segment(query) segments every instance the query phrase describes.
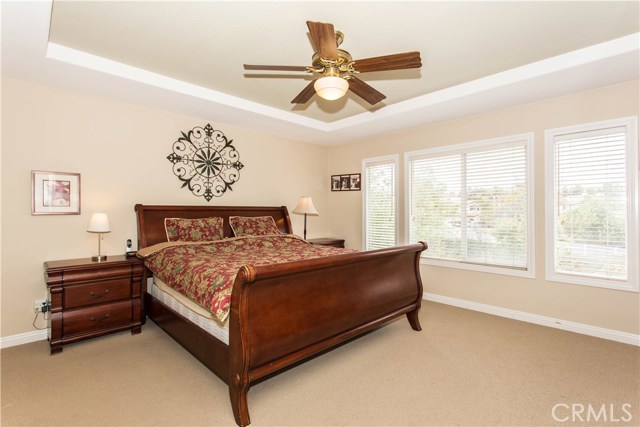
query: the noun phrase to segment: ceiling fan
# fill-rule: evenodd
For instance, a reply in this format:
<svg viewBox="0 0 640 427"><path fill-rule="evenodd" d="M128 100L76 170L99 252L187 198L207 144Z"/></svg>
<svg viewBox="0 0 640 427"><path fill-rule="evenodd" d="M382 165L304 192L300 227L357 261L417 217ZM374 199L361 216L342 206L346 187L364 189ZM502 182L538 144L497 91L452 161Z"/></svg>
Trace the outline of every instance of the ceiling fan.
<svg viewBox="0 0 640 427"><path fill-rule="evenodd" d="M339 31L334 31L333 24L307 21L313 46L315 50L311 66L244 65L244 70L289 71L299 71L322 75L306 86L291 102L295 104L305 104L316 93L321 97L328 100L334 100L342 97L349 89L372 105L381 101L387 97L354 75L360 73L418 68L422 66L419 52L409 52L362 59L354 60L349 52L338 48L344 39L344 34Z"/></svg>

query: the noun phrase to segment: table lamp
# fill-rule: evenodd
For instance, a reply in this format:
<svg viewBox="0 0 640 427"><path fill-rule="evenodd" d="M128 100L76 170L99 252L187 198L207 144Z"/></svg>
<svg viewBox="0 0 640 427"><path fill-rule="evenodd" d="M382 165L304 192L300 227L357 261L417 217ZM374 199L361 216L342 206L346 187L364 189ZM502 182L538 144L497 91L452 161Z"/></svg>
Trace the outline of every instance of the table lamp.
<svg viewBox="0 0 640 427"><path fill-rule="evenodd" d="M296 207L294 208L293 213L298 214L304 214L304 238L306 241L307 229L307 215L318 216L319 214L316 209L314 205L310 196L301 196Z"/></svg>
<svg viewBox="0 0 640 427"><path fill-rule="evenodd" d="M108 218L105 213L94 213L91 218L87 231L91 233L98 233L98 256L92 256L92 261L99 262L106 261L107 256L101 254L101 246L102 234L110 232L110 227Z"/></svg>

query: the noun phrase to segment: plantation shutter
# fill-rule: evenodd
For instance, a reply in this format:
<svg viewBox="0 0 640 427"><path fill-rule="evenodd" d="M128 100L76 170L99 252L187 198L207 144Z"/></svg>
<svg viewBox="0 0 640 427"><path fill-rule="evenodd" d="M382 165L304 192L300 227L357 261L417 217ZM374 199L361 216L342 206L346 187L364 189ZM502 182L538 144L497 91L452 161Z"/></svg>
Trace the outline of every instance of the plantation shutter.
<svg viewBox="0 0 640 427"><path fill-rule="evenodd" d="M392 160L387 161L370 163L365 165L365 181L364 192L365 202L365 250L370 250L396 246L396 163Z"/></svg>
<svg viewBox="0 0 640 427"><path fill-rule="evenodd" d="M554 266L556 272L581 276L588 276L608 279L627 280L627 236L626 232L627 216L626 143L626 128L621 126L612 128L558 135L553 138L554 148Z"/></svg>
<svg viewBox="0 0 640 427"><path fill-rule="evenodd" d="M410 163L411 202L410 211L410 238L412 242L423 240L429 243L429 250L422 254L427 258L490 266L526 269L528 264L528 219L527 146L523 143L512 143L459 151L455 154L447 153L437 153L413 159Z"/></svg>

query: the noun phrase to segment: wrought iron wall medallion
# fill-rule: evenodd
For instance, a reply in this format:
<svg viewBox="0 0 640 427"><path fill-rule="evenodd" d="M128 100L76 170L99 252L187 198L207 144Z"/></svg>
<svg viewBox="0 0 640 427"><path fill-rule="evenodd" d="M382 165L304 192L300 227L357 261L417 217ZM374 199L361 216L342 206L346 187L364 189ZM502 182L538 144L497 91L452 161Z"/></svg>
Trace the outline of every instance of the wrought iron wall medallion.
<svg viewBox="0 0 640 427"><path fill-rule="evenodd" d="M245 166L239 161L239 153L232 145L233 141L228 139L221 131L215 129L208 123L204 128L195 127L186 134L182 132L182 137L173 143L173 152L166 157L173 165L173 172L183 183L182 188L187 187L196 196L203 196L208 202L214 197L221 197L240 177L239 171Z"/></svg>

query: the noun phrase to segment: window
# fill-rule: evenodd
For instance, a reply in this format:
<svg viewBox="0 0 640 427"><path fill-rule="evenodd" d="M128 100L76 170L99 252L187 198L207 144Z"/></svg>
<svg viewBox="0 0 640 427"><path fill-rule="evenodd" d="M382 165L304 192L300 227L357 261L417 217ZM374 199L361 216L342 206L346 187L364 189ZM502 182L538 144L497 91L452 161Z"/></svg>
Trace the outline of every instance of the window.
<svg viewBox="0 0 640 427"><path fill-rule="evenodd" d="M363 188L364 218L363 224L364 250L371 250L394 246L397 244L397 176L398 155L363 160L364 184Z"/></svg>
<svg viewBox="0 0 640 427"><path fill-rule="evenodd" d="M638 218L637 205L638 189L637 118L627 118L564 128L548 130L545 135L546 225L546 275L549 280L619 289L638 290Z"/></svg>
<svg viewBox="0 0 640 427"><path fill-rule="evenodd" d="M533 277L533 231L531 179L533 134L523 134L509 137L444 147L405 154L406 171L408 227L408 241L413 242L424 240L430 247L422 254L424 263L529 277Z"/></svg>

